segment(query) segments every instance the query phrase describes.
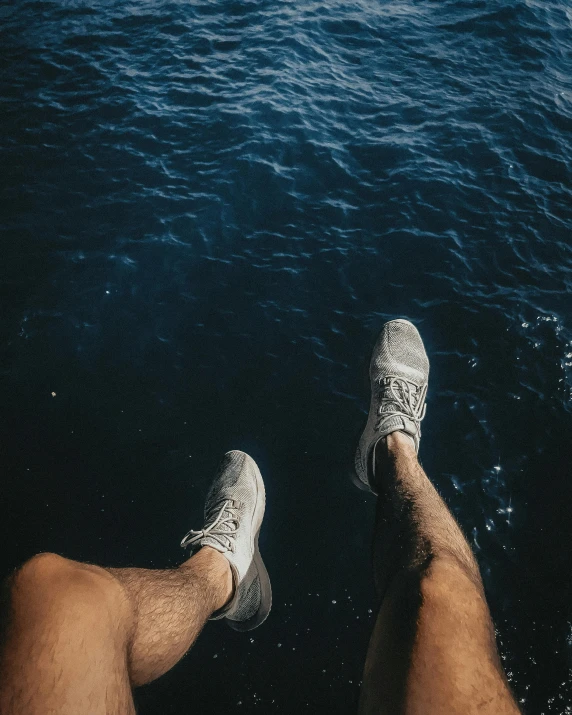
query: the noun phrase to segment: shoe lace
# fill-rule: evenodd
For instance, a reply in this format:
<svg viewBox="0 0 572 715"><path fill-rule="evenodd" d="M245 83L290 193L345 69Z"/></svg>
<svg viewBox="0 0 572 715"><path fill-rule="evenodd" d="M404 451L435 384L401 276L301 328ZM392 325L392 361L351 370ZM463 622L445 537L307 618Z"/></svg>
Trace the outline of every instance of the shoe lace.
<svg viewBox="0 0 572 715"><path fill-rule="evenodd" d="M180 546L184 548L200 542L204 537L210 537L219 543L225 551L230 551L234 552L236 535L239 526L238 509L238 504L230 500L225 500L219 508L217 504L212 510L216 515L211 520L207 519L207 523L202 530L190 530L183 538ZM214 512L217 507L218 511Z"/></svg>
<svg viewBox="0 0 572 715"><path fill-rule="evenodd" d="M421 387L410 381L401 377L389 375L380 380L382 390L380 407L378 409L379 420L375 428L379 430L387 420L395 416L405 415L418 424L424 419L426 411L425 399L427 391L427 384ZM386 409L388 402L395 404L395 409Z"/></svg>

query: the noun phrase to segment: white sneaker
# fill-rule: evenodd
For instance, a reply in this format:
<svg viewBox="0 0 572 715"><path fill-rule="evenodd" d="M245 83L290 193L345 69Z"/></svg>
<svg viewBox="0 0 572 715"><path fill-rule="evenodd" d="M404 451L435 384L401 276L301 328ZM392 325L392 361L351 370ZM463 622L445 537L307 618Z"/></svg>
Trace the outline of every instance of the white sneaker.
<svg viewBox="0 0 572 715"><path fill-rule="evenodd" d="M259 469L253 459L241 451L231 451L226 454L208 493L205 505L205 525L201 531L190 530L181 541L181 547L190 546L193 551L205 546L212 547L224 555L229 561L233 575L235 591L232 601L210 618L217 619L226 618L229 625L236 630L243 631L254 629L266 619L271 608L272 598L270 580L259 551L258 539L265 508L265 488Z"/></svg>
<svg viewBox="0 0 572 715"><path fill-rule="evenodd" d="M388 322L384 325L374 348L370 364L371 399L368 420L357 449L355 459L355 468L358 479L358 486L375 494L375 447L380 439L395 431L400 431L409 435L418 453L421 434L420 423L424 417L426 408L425 401L428 385L429 363L420 334L411 322L399 319Z"/></svg>

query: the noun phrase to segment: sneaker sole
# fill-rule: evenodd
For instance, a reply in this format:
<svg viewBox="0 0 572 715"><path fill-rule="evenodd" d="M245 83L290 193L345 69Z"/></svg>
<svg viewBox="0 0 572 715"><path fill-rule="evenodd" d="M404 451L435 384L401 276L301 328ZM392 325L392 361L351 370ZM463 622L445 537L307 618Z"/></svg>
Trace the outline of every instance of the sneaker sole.
<svg viewBox="0 0 572 715"><path fill-rule="evenodd" d="M262 624L268 616L272 605L272 593L270 579L259 550L259 536L265 509L265 490L263 481L258 467L256 465L257 493L257 502L253 517L253 523L258 522L258 527L254 533L253 544L253 549L254 553L253 560L260 582L261 596L260 605L256 613L250 618L244 621L239 621L226 619L229 626L234 630L242 632L252 630Z"/></svg>
<svg viewBox="0 0 572 715"><path fill-rule="evenodd" d="M362 480L358 475L354 467L349 473L349 479L357 488L366 493L373 494L373 492L370 486L364 482Z"/></svg>

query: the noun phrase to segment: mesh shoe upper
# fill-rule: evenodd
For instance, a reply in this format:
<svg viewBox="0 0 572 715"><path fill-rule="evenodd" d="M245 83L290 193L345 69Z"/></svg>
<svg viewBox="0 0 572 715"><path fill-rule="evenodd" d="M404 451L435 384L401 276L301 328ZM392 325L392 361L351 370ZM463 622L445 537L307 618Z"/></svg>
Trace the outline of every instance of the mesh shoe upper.
<svg viewBox="0 0 572 715"><path fill-rule="evenodd" d="M261 598L261 586L260 579L257 575L251 582L247 589L246 588L231 616L227 615L234 621L246 621L252 618L256 613L260 606Z"/></svg>
<svg viewBox="0 0 572 715"><path fill-rule="evenodd" d="M255 462L243 452L234 451L227 453L211 486L205 504L205 525L200 531L190 530L181 542L181 546L197 550L204 546L210 546L225 555L231 565L236 594L226 607L211 617L215 619L226 617L234 628L247 630L260 624L269 613L271 601L270 582L258 549L258 537L265 509L265 491L261 475Z"/></svg>
<svg viewBox="0 0 572 715"><path fill-rule="evenodd" d="M373 381L391 375L406 378L419 385L427 383L429 371L429 363L420 334L412 323L402 320L395 320L385 324L374 348L370 366L370 377Z"/></svg>
<svg viewBox="0 0 572 715"><path fill-rule="evenodd" d="M420 423L424 416L429 370L429 362L419 333L413 324L404 320L393 320L384 325L374 348L370 364L371 398L368 420L357 449L355 461L355 467L357 475L364 488L375 492L370 478L372 467L370 458L372 449L379 439L395 431L403 431L412 438L417 451L421 434Z"/></svg>

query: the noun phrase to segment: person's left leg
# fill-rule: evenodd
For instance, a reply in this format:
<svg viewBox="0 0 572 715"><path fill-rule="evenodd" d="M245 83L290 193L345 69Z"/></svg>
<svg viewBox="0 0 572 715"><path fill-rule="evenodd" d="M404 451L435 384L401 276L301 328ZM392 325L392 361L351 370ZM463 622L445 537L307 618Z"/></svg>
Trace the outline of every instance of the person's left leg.
<svg viewBox="0 0 572 715"><path fill-rule="evenodd" d="M171 668L189 649L209 617L224 618L235 630L248 630L261 624L271 608L270 584L258 548L258 536L264 512L264 486L256 463L242 452L229 452L225 458L207 498L205 526L199 532L190 531L181 544L201 549L180 567L172 570L108 569L74 562L52 554L41 554L29 560L6 584L6 614L0 639L0 714L5 715L101 715L125 715L135 712L130 688L152 681Z"/></svg>

